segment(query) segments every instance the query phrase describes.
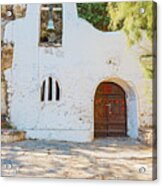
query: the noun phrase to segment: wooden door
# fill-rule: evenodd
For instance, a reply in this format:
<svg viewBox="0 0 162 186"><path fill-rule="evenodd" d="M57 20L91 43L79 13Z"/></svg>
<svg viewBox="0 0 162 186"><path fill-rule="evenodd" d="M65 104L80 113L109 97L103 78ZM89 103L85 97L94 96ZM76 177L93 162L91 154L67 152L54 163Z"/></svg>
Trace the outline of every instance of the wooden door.
<svg viewBox="0 0 162 186"><path fill-rule="evenodd" d="M112 83L102 82L97 89L95 97L94 110L94 131L95 137L120 136L126 136L126 132L127 128L126 123L126 108L125 93L123 89L115 83Z"/></svg>

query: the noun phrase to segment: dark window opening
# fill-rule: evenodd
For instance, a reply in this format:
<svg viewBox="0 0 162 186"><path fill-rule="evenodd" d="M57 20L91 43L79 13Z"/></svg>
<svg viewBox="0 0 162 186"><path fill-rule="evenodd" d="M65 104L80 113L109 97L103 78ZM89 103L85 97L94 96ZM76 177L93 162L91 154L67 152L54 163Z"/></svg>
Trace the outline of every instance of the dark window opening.
<svg viewBox="0 0 162 186"><path fill-rule="evenodd" d="M62 44L62 33L63 23L62 8L62 4L60 3L56 3L58 4L43 4L41 7L41 13L40 38L40 46L49 46L60 47Z"/></svg>
<svg viewBox="0 0 162 186"><path fill-rule="evenodd" d="M60 99L60 90L57 80L55 84L56 84L56 101L59 101Z"/></svg>
<svg viewBox="0 0 162 186"><path fill-rule="evenodd" d="M59 101L60 99L60 89L59 85L57 81L52 79L52 77L47 78L49 79L44 80L41 86L40 97L41 102L48 101L52 101L54 99L55 101ZM52 83L54 82L55 84Z"/></svg>
<svg viewBox="0 0 162 186"><path fill-rule="evenodd" d="M45 99L45 82L44 80L41 88L41 101L44 101Z"/></svg>
<svg viewBox="0 0 162 186"><path fill-rule="evenodd" d="M48 82L48 100L51 101L52 101L52 79L53 78L49 77Z"/></svg>

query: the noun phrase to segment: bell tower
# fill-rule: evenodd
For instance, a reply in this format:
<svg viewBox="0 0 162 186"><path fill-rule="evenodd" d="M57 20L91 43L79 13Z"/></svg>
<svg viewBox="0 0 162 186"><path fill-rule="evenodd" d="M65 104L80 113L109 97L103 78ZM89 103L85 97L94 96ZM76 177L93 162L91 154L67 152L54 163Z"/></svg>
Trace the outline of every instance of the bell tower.
<svg viewBox="0 0 162 186"><path fill-rule="evenodd" d="M64 4L63 2L63 45L67 45L67 44L71 43L71 39L73 39L70 37L74 37L72 38L74 39L76 33L77 25L77 8L76 3L69 3L65 2Z"/></svg>

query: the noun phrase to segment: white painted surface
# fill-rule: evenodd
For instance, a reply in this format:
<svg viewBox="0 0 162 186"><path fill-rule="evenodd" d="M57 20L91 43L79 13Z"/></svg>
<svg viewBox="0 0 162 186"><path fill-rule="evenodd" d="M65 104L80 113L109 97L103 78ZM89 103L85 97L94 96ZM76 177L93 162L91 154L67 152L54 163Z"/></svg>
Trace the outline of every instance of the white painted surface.
<svg viewBox="0 0 162 186"><path fill-rule="evenodd" d="M51 48L39 47L40 4L28 4L26 17L15 21L7 26L5 34L5 41L14 41L14 56L12 69L5 72L8 83L11 87L9 91L11 121L19 129L26 130L28 137L64 140L75 141L89 141L93 140L94 128L94 115L93 111L94 103L94 95L97 87L102 80L109 80L117 82L126 91L128 111L128 136L135 138L138 136L138 124L139 126L138 116L140 107L137 102L139 93L136 87L141 81L143 77L139 65L139 57L132 49L128 49L126 38L122 32L105 33L97 30L90 24L84 20L77 17L75 3L63 3L63 46L60 48ZM61 88L61 96L60 101L44 102L43 104L40 100L40 88L43 80L51 75L58 81ZM110 60L113 62L109 65Z"/></svg>

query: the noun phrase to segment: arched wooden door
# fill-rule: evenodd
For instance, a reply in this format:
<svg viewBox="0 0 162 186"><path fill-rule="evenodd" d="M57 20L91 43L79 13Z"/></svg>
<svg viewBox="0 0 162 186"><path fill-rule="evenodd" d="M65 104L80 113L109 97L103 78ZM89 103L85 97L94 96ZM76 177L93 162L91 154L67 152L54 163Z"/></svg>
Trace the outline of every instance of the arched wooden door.
<svg viewBox="0 0 162 186"><path fill-rule="evenodd" d="M115 136L115 137L122 136L126 136L127 132L127 125L126 112L127 114L126 106L125 93L123 89L118 85L114 83L110 82L102 82L98 87L96 91L94 105L94 133L95 137L100 137Z"/></svg>

